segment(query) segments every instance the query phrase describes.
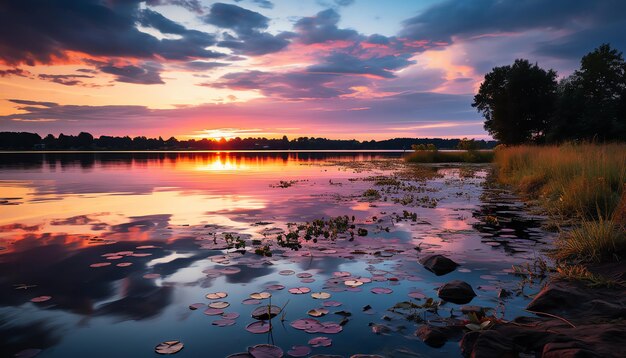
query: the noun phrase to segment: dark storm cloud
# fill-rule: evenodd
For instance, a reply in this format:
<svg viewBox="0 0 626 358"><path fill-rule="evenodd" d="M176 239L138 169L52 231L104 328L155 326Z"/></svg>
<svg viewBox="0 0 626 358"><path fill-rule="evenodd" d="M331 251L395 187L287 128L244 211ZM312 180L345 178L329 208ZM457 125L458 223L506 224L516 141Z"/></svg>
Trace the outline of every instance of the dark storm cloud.
<svg viewBox="0 0 626 358"><path fill-rule="evenodd" d="M230 65L228 63L218 62L216 62L194 61L184 63L183 68L184 68L191 71L205 71L210 70L215 68L228 66Z"/></svg>
<svg viewBox="0 0 626 358"><path fill-rule="evenodd" d="M110 56L148 58L158 56L168 59L213 58L220 55L204 48L215 43L213 35L193 30L189 30L168 20L141 10L139 6L141 0L114 1L84 0L79 1L69 0L41 1L31 0L3 2L0 14L0 60L10 64L24 63L33 64L37 62L52 63L55 58L65 58L65 51L76 51L95 56ZM142 18L146 18L146 24L170 31L176 31L183 37L175 40L167 39L160 40L153 36L138 30L135 25Z"/></svg>
<svg viewBox="0 0 626 358"><path fill-rule="evenodd" d="M610 43L611 46L621 51L626 51L626 38L623 34L626 28L626 10L623 11L624 18L619 21L615 21L610 23L606 23L576 32L554 40L541 42L538 46L535 52L536 54L560 58L578 59L603 43Z"/></svg>
<svg viewBox="0 0 626 358"><path fill-rule="evenodd" d="M340 15L333 9L328 9L318 13L314 16L302 18L295 23L294 28L298 35L298 40L305 44L323 43L328 41L347 40L355 40L359 38L359 35L357 31L350 29L339 29L337 25L340 19Z"/></svg>
<svg viewBox="0 0 626 358"><path fill-rule="evenodd" d="M449 0L433 6L416 16L405 21L400 35L417 40L422 40L451 42L454 35L464 38L484 34L521 31L531 29L575 29L581 27L601 25L626 17L626 2L619 0L590 1L584 0L553 0L549 1L537 0L491 0L461 1Z"/></svg>
<svg viewBox="0 0 626 358"><path fill-rule="evenodd" d="M233 30L237 36L233 36L227 33L223 35L223 39L217 44L219 46L231 49L235 54L252 55L262 55L277 52L285 48L289 43L288 38L292 36L287 31L277 35L273 35L263 31L268 27L270 19L256 12L232 4L216 3L211 8L208 14L203 17L204 22L221 28Z"/></svg>
<svg viewBox="0 0 626 358"><path fill-rule="evenodd" d="M349 88L357 84L353 79L351 83L345 83L341 76L330 74L324 74L293 72L289 73L274 73L258 71L245 71L247 72L230 73L223 76L216 82L200 84L204 86L218 88L226 88L238 90L260 90L265 96L287 99L333 98L342 95L349 94L355 91Z"/></svg>
<svg viewBox="0 0 626 358"><path fill-rule="evenodd" d="M401 69L415 63L415 61L410 60L411 54L399 55L392 55L376 57L362 58L344 53L334 53L321 60L321 63L307 67L307 72L318 73L351 74L358 75L370 75L383 78L395 78L393 71Z"/></svg>
<svg viewBox="0 0 626 358"><path fill-rule="evenodd" d="M33 101L31 100L13 99L9 99L10 102L18 104L30 106L34 106L53 107L58 106L58 104L54 102Z"/></svg>

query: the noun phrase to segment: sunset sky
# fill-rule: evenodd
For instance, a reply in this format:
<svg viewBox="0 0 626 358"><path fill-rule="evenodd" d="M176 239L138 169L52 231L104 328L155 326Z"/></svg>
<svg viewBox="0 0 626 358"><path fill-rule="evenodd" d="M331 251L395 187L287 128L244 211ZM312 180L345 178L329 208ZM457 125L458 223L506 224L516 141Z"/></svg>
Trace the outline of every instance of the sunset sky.
<svg viewBox="0 0 626 358"><path fill-rule="evenodd" d="M539 0L226 0L219 2L204 0L5 0L0 3L0 131L25 131L56 135L88 131L95 135L138 135L175 137L321 136L331 138L382 139L396 137L463 137L488 138L479 115L469 104L485 73L495 66L510 64L515 58L527 58L545 68L553 68L565 77L578 67L580 57L606 41L621 51L626 50L626 1Z"/></svg>

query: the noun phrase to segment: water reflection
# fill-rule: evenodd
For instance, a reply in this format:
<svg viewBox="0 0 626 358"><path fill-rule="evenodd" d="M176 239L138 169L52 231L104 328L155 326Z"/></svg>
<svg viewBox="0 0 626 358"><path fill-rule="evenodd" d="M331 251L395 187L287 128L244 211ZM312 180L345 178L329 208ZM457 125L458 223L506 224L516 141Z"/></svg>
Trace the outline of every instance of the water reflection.
<svg viewBox="0 0 626 358"><path fill-rule="evenodd" d="M372 333L370 323L382 323L386 310L415 290L433 298L441 280L462 279L475 285L478 295L473 304L493 306L500 303L495 292L497 288L513 289L517 282L506 275L506 268L533 255L528 244L523 251L517 242L543 243L536 219L525 216L516 200L499 193L494 197L484 196L485 169L478 169L470 176L450 167L426 180L412 179L406 187L377 186L369 177L391 175L403 167L394 154L350 153L336 154L304 153L109 153L69 154L0 154L0 235L0 337L0 356L8 356L27 348L43 349L41 357L94 356L150 356L156 343L173 338L184 340L187 347L177 356L225 356L265 340L244 330L253 307L242 303L250 293L266 290L268 285L279 283L288 287L308 286L313 291L329 291L353 316L329 349L315 348L314 353L399 355L393 347L409 346L413 354L443 357L458 354L458 346L452 342L437 351L418 342L406 342L416 324L399 321L389 325L410 328L383 336ZM337 240L305 241L298 252L274 244L278 230L288 232L294 225L342 215L354 216L354 225L367 230L366 236L341 234ZM296 297L285 291L273 291L272 303L282 305L289 302L287 323L273 334L277 344L286 350L311 338L306 333L292 330L288 322L306 316L308 310L321 303L306 295ZM212 318L187 308L193 302L208 302L203 296L210 291L228 291L229 310L242 316L230 327L211 326ZM444 253L463 265L462 269L438 278L416 263L419 254ZM347 290L334 273L346 271L374 282ZM227 232L244 239L247 248L223 250ZM527 299L522 296L509 299L506 315L519 314ZM272 244L272 257L255 255L252 240ZM498 215L504 224L492 230L484 217ZM362 197L363 191L374 188L382 194L376 201ZM311 273L311 279L282 274L286 270ZM367 337L359 352L354 352L353 337ZM377 286L392 289L392 294L378 295L370 291ZM52 296L47 302L31 303L32 297ZM408 193L419 200L402 201ZM363 306L372 306L365 315ZM281 188L279 181L291 183ZM226 345L223 337L233 338Z"/></svg>

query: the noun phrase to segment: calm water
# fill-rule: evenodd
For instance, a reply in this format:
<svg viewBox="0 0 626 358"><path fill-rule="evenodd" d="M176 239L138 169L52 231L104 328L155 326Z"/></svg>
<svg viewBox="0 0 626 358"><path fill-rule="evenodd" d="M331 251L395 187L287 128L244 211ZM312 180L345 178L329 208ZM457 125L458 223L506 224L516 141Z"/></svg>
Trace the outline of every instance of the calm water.
<svg viewBox="0 0 626 358"><path fill-rule="evenodd" d="M181 340L185 347L176 357L223 357L259 343L272 343L286 351L319 336L332 338L332 346L312 348L312 354L378 354L389 357L460 356L458 342L450 342L440 348L430 348L413 335L420 324L387 309L402 301L424 302L427 297L436 298L436 288L452 279L469 281L478 295L470 304L495 308L497 315L509 320L520 314L538 285L528 287L510 273L511 265L525 263L540 255L551 235L540 230L540 218L525 213L522 203L505 191L487 188L489 167L421 169L419 175L399 159L400 153L185 153L13 154L0 154L0 355L9 357L25 348L42 349L37 357L155 357L154 347L162 341ZM295 225L345 215L354 216L355 234L359 228L368 230L366 236L339 233L337 239L304 240L298 252L275 244L277 235L295 230ZM252 334L244 328L253 321L251 311L269 302L265 299L257 305L243 304L252 292L272 292L271 303L285 309L272 322L272 333ZM333 312L344 311L352 313L338 334L310 334L291 326L292 321L308 317L307 310L326 306L330 313L317 319L322 322L340 322L344 317ZM429 253L443 253L463 265L446 276L435 276L416 261ZM240 317L203 314L212 292L227 292L225 313L238 313ZM460 314L459 305L448 303L441 306L438 315L420 309L420 317L435 325ZM331 298L319 300L308 294L294 295L287 290L300 286L329 293ZM246 249L226 249L226 238L231 235L245 241ZM254 254L255 247L270 246L271 258ZM497 298L502 287L515 293L504 301ZM377 189L381 197L363 197L367 189ZM355 279L365 283L355 288L343 282ZM392 184L380 178L400 178L401 185ZM42 302L30 302L39 296L52 297ZM195 302L203 305L195 311L188 308ZM415 217L403 217L404 209ZM335 308L326 301L342 303ZM284 285L279 291L270 285Z"/></svg>

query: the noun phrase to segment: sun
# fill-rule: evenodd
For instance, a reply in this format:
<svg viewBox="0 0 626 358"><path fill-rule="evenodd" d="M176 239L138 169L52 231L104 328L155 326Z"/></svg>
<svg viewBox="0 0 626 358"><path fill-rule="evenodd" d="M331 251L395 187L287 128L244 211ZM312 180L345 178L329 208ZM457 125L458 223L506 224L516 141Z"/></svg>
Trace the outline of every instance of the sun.
<svg viewBox="0 0 626 358"><path fill-rule="evenodd" d="M223 138L227 140L233 139L241 135L240 130L233 128L219 128L215 129L206 129L199 131L195 134L190 137L204 139L210 139L218 141Z"/></svg>

